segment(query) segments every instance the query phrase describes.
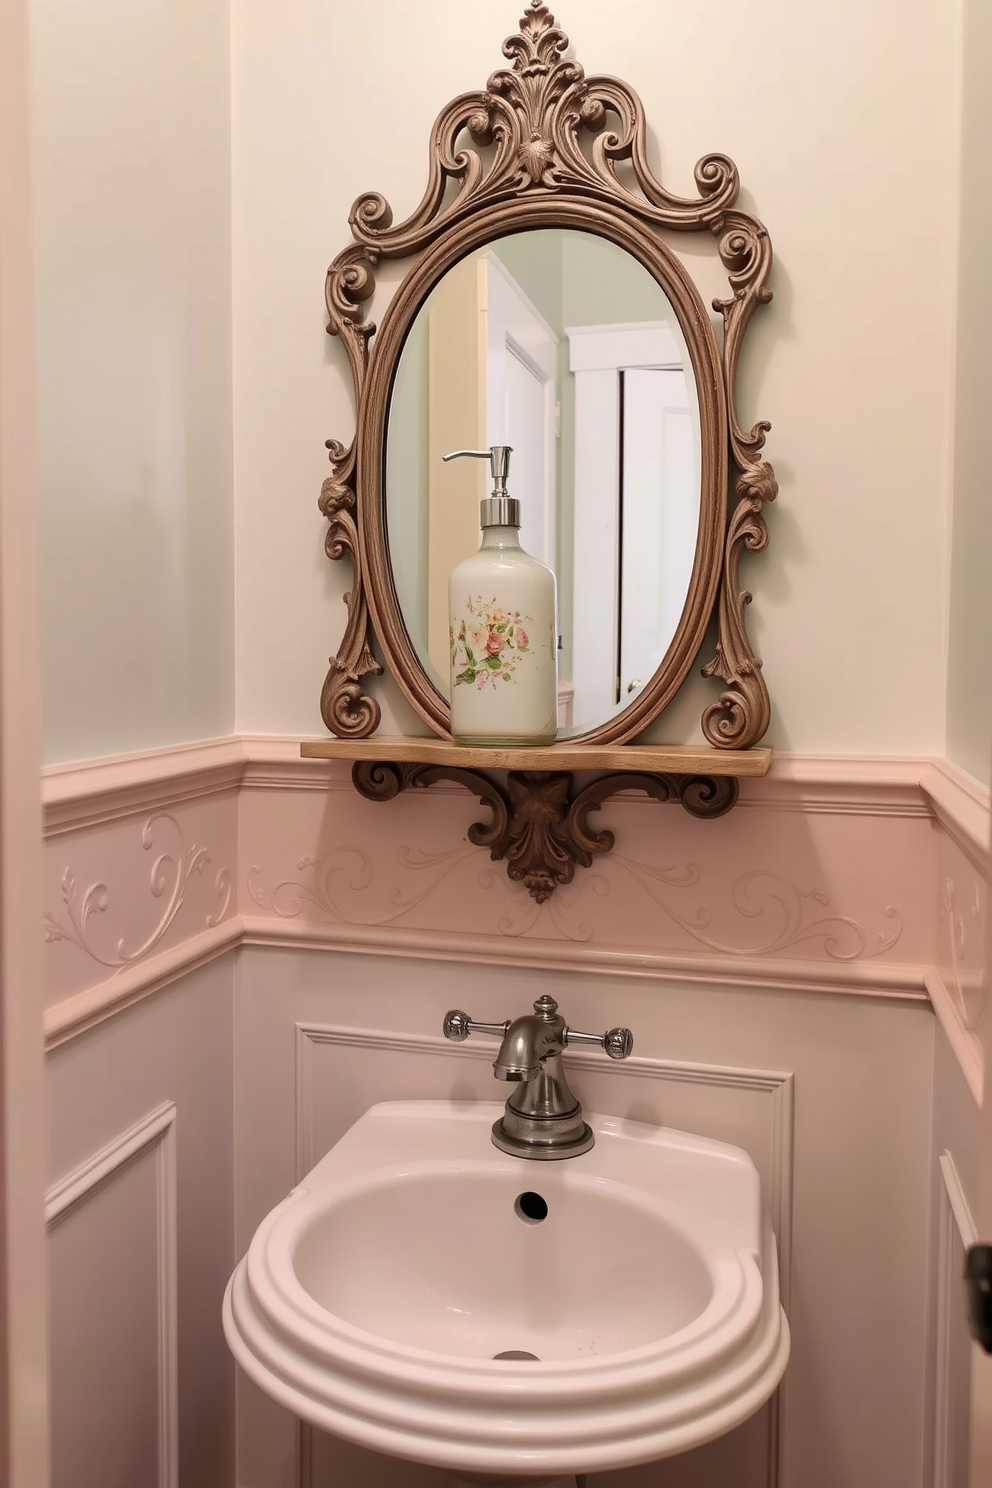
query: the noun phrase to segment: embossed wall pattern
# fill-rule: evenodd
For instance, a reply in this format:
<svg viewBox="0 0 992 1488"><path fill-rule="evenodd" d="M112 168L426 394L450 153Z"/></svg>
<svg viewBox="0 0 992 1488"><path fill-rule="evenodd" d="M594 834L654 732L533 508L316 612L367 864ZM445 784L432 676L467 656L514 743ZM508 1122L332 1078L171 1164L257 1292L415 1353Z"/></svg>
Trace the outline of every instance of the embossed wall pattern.
<svg viewBox="0 0 992 1488"><path fill-rule="evenodd" d="M340 765L299 759L296 741L234 738L46 773L46 907L42 928L48 954L48 1035L56 1042L238 943L329 946L407 957L516 964L747 986L773 986L933 1001L974 1090L981 1075L976 1032L985 1007L978 957L987 890L987 796L950 768L930 761L778 757L768 779L744 783L738 811L716 821L697 822L678 809L626 795L606 804L596 820L617 832L617 849L544 904L536 903L465 836L479 809L469 794L449 785L382 804L361 800Z"/></svg>

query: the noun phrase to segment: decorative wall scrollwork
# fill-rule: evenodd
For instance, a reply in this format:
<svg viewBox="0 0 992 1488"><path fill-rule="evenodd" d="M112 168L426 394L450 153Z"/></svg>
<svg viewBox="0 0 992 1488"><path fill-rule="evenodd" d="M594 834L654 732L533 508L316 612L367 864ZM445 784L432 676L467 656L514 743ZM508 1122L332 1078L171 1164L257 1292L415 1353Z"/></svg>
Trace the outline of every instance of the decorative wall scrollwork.
<svg viewBox="0 0 992 1488"><path fill-rule="evenodd" d="M980 1028L986 1010L988 969L984 966L981 952L985 913L982 891L977 880L971 884L971 894L963 892L952 876L946 875L938 896L938 923L944 932L943 941L944 957L946 961L945 982L963 1026L970 1033Z"/></svg>
<svg viewBox="0 0 992 1488"><path fill-rule="evenodd" d="M821 888L804 886L769 868L751 868L737 874L726 889L714 887L713 875L692 862L668 863L650 862L613 853L610 877L599 871L568 882L553 882L554 864L539 866L533 888L521 873L507 875L528 891L495 921L499 933L513 940L530 934L547 916L563 939L584 943L595 939L596 927L585 919L590 896L608 901L619 888L618 873L640 891L639 902L653 927L656 945L666 945L658 915L703 951L734 960L779 958L809 948L812 964L866 962L884 956L900 942L904 929L903 916L895 905L883 903L879 911L883 927L870 931L859 917L832 910L828 895ZM448 893L453 873L463 879L475 854L474 845L429 852L401 846L395 853L395 868L378 871L372 856L363 848L343 844L317 857L306 855L296 861L299 877L283 879L267 890L259 864L248 871L247 893L259 907L284 919L302 918L308 906L334 921L384 927L402 922L435 893ZM377 771L376 799L389 799L403 789L402 770ZM499 875L487 867L477 877L482 892L492 891ZM507 834L513 812L504 799L500 827ZM975 1022L985 1004L982 997L971 1009ZM572 810L593 809L576 798ZM592 852L606 850L597 839ZM498 848L501 840L487 823ZM942 915L951 913L944 898ZM542 892L550 877L552 889Z"/></svg>
<svg viewBox="0 0 992 1488"><path fill-rule="evenodd" d="M212 859L209 851L194 844L187 846L180 825L172 815L157 812L145 820L139 841L144 851L152 851L157 829L161 824L171 829L177 839L174 851L158 853L151 865L149 888L153 899L167 899L164 908L143 940L130 947L123 935L109 951L94 934L94 920L110 911L111 891L104 881L95 881L80 896L72 869L67 865L61 877L63 915L46 910L43 916L43 932L46 943L63 941L73 944L101 965L116 973L152 954L182 909L191 880L205 872ZM220 908L206 917L207 927L214 927L224 918L230 905L232 886L230 870L222 868L215 877L215 887Z"/></svg>

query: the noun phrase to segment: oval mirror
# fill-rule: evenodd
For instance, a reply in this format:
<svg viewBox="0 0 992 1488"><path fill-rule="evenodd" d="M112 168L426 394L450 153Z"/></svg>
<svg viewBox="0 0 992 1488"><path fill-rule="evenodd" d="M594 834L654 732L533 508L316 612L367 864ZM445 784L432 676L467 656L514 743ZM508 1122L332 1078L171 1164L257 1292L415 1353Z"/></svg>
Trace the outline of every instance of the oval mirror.
<svg viewBox="0 0 992 1488"><path fill-rule="evenodd" d="M385 445L385 526L396 597L412 648L442 697L450 697L447 580L453 566L480 546L479 500L489 492L485 461L442 462L441 455L458 448L511 445L509 491L522 502L521 544L557 574L559 611L559 729L564 734L593 730L627 707L663 664L686 608L700 537L700 419L692 368L676 313L658 282L634 256L610 240L573 229L541 228L495 239L454 263L430 291L409 327L393 380Z"/></svg>

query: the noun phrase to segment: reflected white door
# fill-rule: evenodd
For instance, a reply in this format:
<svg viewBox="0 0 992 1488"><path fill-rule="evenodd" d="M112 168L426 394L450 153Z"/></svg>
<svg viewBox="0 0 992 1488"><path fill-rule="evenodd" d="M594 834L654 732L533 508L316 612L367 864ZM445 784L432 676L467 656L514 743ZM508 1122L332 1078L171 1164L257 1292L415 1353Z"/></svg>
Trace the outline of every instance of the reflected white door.
<svg viewBox="0 0 992 1488"><path fill-rule="evenodd" d="M670 643L684 607L695 550L700 506L698 416L683 369L681 346L668 322L567 328L575 392L572 671L575 727L584 729L613 715L651 678Z"/></svg>
<svg viewBox="0 0 992 1488"><path fill-rule="evenodd" d="M690 579L695 550L698 507L693 488L695 478L692 433L685 375L681 369L628 369L622 373L621 500L618 589L619 599L619 703L635 693L654 673L668 649L680 619Z"/></svg>
<svg viewBox="0 0 992 1488"><path fill-rule="evenodd" d="M521 546L551 569L556 567L556 487L555 414L558 343L554 333L501 265L487 256L485 298L487 317L486 397L487 444L508 444L513 448L508 489L521 503Z"/></svg>

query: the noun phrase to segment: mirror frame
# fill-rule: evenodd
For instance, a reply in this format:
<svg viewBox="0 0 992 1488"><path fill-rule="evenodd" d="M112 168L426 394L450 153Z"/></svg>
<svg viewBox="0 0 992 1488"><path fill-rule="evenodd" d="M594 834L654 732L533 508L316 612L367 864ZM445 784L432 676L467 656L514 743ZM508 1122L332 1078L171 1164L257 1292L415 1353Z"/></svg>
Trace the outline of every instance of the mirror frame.
<svg viewBox="0 0 992 1488"><path fill-rule="evenodd" d="M740 184L735 166L725 155L706 155L695 165L696 199L676 198L662 187L647 165L645 116L639 98L624 82L606 76L587 78L578 62L562 57L569 41L541 0L531 0L517 33L502 44L514 67L493 72L484 91L460 95L443 109L432 130L428 186L416 211L396 228L386 199L372 192L358 197L349 217L354 241L333 260L326 277L327 330L345 345L355 386L357 425L352 445L327 440L333 474L324 482L318 506L329 522L324 548L331 559L351 558L354 574L344 638L325 678L320 705L324 723L337 736L356 740L376 732L380 706L363 688L362 678L384 671L371 649L373 631L390 672L415 710L437 735L450 740L449 708L413 649L394 590L384 510L386 427L395 373L409 328L428 294L454 262L497 238L536 227L593 230L633 255L660 284L678 316L696 380L701 446L700 516L692 576L677 632L655 674L629 705L602 723L566 741L570 744L623 744L642 732L670 702L697 659L715 613L718 641L701 674L724 679L725 688L703 711L701 727L708 744L721 749L747 749L758 742L770 723L769 694L746 631L745 610L752 596L739 585L740 556L768 546L764 506L778 494L774 472L762 454L768 422L742 429L735 407L736 371L745 332L756 308L772 298L766 282L773 258L767 231L758 220L735 206ZM715 234L731 294L712 303L724 321L721 347L696 284L663 237L666 232ZM364 317L381 259L413 260L384 313L380 330ZM728 519L729 470L735 471L734 505Z"/></svg>

